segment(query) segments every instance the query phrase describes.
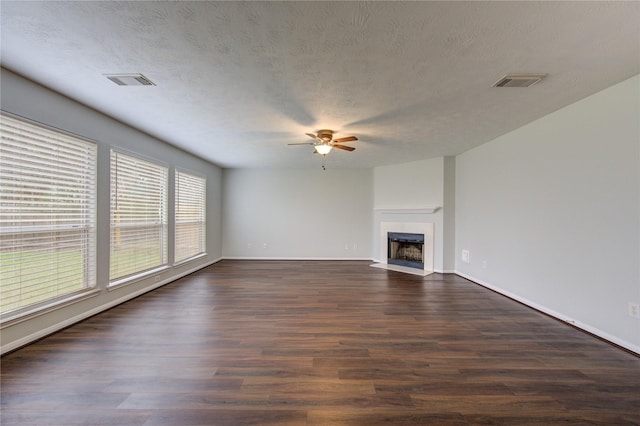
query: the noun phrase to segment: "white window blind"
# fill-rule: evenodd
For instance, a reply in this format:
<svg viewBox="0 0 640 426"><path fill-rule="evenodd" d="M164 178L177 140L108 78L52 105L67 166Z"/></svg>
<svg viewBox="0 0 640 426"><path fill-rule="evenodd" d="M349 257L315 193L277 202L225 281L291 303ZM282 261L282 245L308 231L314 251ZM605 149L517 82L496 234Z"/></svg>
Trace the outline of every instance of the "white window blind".
<svg viewBox="0 0 640 426"><path fill-rule="evenodd" d="M110 281L120 280L167 264L167 202L168 168L160 165L112 150L110 159L111 165L110 238Z"/></svg>
<svg viewBox="0 0 640 426"><path fill-rule="evenodd" d="M18 314L22 308L37 309L39 305L48 305L95 287L96 169L96 144L53 129L2 114L0 121L0 313Z"/></svg>
<svg viewBox="0 0 640 426"><path fill-rule="evenodd" d="M205 241L206 219L205 211L206 197L206 180L200 177L189 174L176 170L175 179L175 261L178 262L205 252Z"/></svg>

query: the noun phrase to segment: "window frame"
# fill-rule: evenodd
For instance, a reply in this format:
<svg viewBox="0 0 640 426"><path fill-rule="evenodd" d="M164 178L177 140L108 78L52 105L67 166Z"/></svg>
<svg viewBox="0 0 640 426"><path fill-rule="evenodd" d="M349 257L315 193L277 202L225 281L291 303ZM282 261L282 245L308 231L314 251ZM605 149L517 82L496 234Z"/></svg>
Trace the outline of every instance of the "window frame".
<svg viewBox="0 0 640 426"><path fill-rule="evenodd" d="M170 166L167 163L144 155L117 147L112 146L109 151L109 251L108 274L108 290L114 289L124 285L133 283L149 277L151 275L157 274L170 268L169 263L169 191ZM112 266L114 250L113 243L113 217L114 213L113 208L114 196L113 192L114 172L112 163L114 154L118 156L123 156L136 161L148 164L148 165L163 169L164 173L163 188L162 192L163 218L157 225L161 232L161 256L162 260L160 264L141 269L112 278Z"/></svg>
<svg viewBox="0 0 640 426"><path fill-rule="evenodd" d="M174 209L173 214L174 234L173 232L174 265L180 265L205 256L207 255L207 240L206 236L207 222L206 208L207 204L207 176L180 168L174 168L174 180L173 184L174 196ZM190 255L179 259L177 257L179 237L178 236L180 223L178 220L179 211L178 213L179 195L179 187L178 183L179 175L183 175L201 180L202 184L201 211L200 210L201 221L189 222L200 224L201 247L199 252Z"/></svg>
<svg viewBox="0 0 640 426"><path fill-rule="evenodd" d="M22 179L22 191L11 191L10 184L6 186L7 201L3 207L10 216L12 210L9 199L14 198L18 200L36 196L42 197L47 190L68 196L52 197L49 202L29 202L29 207L35 206L31 214L41 215L46 220L42 226L37 226L33 218L30 225L14 205L14 215L20 216L13 220L15 232L6 234L16 236L5 241L24 244L25 236L31 235L40 240L33 247L43 253L53 253L68 247L60 238L71 235L73 252L80 253L82 267L80 288L0 312L2 328L54 310L96 295L100 292L97 285L97 190L98 168L98 143L88 138L15 114L2 110L0 114L4 126L15 128L12 144L10 135L1 139L8 156L5 164L13 163L18 171L6 173L6 179ZM57 179L49 170L51 163L66 168L65 179ZM21 145L32 145L32 152L25 151L22 158L10 156L11 149L17 150L25 148ZM56 282L69 277L60 277L47 283L47 288L59 286ZM68 266L68 262L61 262L60 258L53 256L56 267ZM31 165L33 172L32 177L23 171L27 164ZM34 191L34 182L38 182L36 193L28 191L30 184ZM45 152L52 147L56 147L58 154ZM74 166L84 166L79 174ZM67 221L70 212L74 212L71 221ZM83 153L81 157L76 156L76 151ZM44 214L45 210L49 212L48 220ZM22 126L24 133L17 133ZM31 162L26 158L31 153ZM24 280L21 273L20 284ZM75 181L78 185L70 185ZM17 250L18 254L25 250Z"/></svg>

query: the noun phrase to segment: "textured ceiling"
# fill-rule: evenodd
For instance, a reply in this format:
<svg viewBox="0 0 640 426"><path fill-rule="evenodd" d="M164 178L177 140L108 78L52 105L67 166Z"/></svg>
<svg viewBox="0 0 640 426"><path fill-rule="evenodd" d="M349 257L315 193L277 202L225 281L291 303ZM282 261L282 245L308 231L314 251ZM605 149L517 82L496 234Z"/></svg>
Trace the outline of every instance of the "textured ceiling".
<svg viewBox="0 0 640 426"><path fill-rule="evenodd" d="M322 159L308 146L286 146L290 143L310 141L303 133L325 128L337 130L337 137L356 135L355 152L335 150L326 157L327 167L369 167L458 154L640 72L640 2L152 2L25 2L1 1L1 65L157 137L225 167L318 168ZM548 73L548 78L529 88L491 88L492 84L506 73ZM118 87L102 74L141 72L158 85L153 87Z"/></svg>

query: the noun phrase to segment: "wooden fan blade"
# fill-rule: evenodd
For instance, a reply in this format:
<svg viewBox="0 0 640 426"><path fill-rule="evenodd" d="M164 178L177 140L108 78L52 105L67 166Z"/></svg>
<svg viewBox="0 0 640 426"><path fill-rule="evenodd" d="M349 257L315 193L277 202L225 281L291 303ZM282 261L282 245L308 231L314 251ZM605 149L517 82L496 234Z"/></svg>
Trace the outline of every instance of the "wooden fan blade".
<svg viewBox="0 0 640 426"><path fill-rule="evenodd" d="M309 133L305 133L305 134L313 139L317 140L321 140L317 135Z"/></svg>
<svg viewBox="0 0 640 426"><path fill-rule="evenodd" d="M354 151L355 149L355 148L343 145L337 144L333 144L333 147L336 148L348 151Z"/></svg>
<svg viewBox="0 0 640 426"><path fill-rule="evenodd" d="M307 142L303 143L290 143L287 145L315 145L315 143L313 142Z"/></svg>
<svg viewBox="0 0 640 426"><path fill-rule="evenodd" d="M348 137L334 139L333 142L341 143L346 142L357 141L358 139L358 138L354 136L350 136Z"/></svg>

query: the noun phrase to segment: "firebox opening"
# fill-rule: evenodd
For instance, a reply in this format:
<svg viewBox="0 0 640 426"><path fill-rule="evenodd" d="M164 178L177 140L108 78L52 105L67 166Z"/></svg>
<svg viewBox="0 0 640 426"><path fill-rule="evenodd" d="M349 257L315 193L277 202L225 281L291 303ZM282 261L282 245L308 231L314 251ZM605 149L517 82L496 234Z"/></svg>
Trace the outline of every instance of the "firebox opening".
<svg viewBox="0 0 640 426"><path fill-rule="evenodd" d="M388 263L403 266L422 269L424 268L424 234L423 234L388 232Z"/></svg>

